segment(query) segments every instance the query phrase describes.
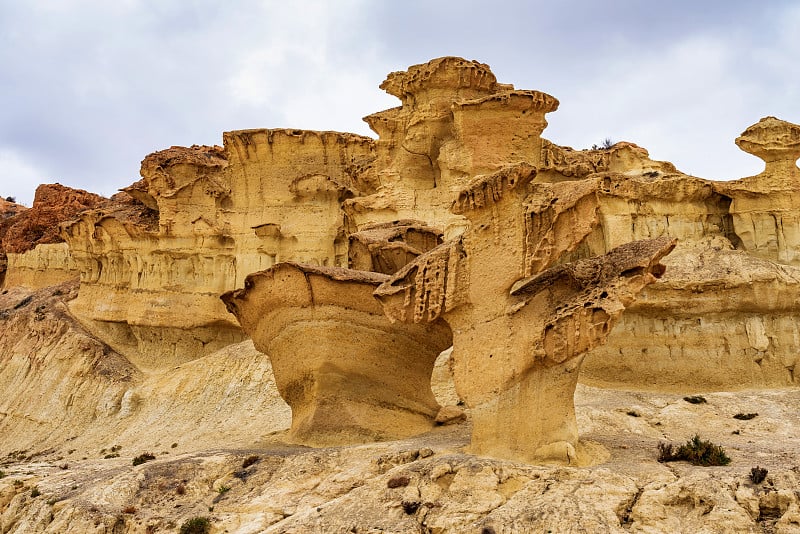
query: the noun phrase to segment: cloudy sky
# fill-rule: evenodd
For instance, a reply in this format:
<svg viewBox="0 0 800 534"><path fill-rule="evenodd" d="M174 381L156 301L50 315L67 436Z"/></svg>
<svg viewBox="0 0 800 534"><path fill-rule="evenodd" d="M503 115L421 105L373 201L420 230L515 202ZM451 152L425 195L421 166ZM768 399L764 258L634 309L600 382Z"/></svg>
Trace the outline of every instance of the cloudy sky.
<svg viewBox="0 0 800 534"><path fill-rule="evenodd" d="M0 0L0 194L30 205L36 184L56 182L108 195L138 179L139 163L148 153L174 145L221 144L222 131L262 127L283 127L348 131L370 135L362 116L397 105L399 101L377 89L386 74L442 55L456 55L490 64L499 81L552 94L562 102L543 135L557 143L584 149L607 138L632 141L650 150L652 158L670 160L686 173L722 181L755 174L763 167L757 159L738 150L733 141L747 126L770 114L800 124L800 1L678 0L663 2L636 0L485 1L385 0L25 0Z"/></svg>

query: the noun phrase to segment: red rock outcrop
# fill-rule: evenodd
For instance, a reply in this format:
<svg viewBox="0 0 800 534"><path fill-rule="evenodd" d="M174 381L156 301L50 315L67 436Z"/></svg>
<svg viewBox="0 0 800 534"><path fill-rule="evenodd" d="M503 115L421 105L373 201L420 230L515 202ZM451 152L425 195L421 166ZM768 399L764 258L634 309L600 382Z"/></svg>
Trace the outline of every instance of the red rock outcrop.
<svg viewBox="0 0 800 534"><path fill-rule="evenodd" d="M74 189L57 184L45 184L38 187L35 194L33 205L30 209L7 209L7 213L14 211L14 215L0 221L0 251L3 255L1 263L6 265L0 280L3 286L26 286L32 288L38 288L58 283L77 276L79 272L59 231L60 224L75 218L80 212L107 204L109 200L101 196L82 190Z"/></svg>
<svg viewBox="0 0 800 534"><path fill-rule="evenodd" d="M2 238L2 247L5 252L21 254L33 249L40 244L48 244L65 242L59 234L59 224L73 219L82 211L99 207L108 202L107 198L82 190L69 188L59 184L43 184L38 187L35 194L33 205L30 209L20 211L15 217Z"/></svg>

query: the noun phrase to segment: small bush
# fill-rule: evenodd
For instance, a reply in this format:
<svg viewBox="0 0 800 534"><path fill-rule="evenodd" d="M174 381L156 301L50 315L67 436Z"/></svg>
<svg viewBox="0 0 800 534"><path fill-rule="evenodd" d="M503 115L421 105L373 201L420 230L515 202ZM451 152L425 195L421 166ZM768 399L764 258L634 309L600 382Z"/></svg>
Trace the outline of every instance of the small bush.
<svg viewBox="0 0 800 534"><path fill-rule="evenodd" d="M592 146L592 150L607 150L613 147L615 143L611 138L605 138L601 144L600 145L594 144Z"/></svg>
<svg viewBox="0 0 800 534"><path fill-rule="evenodd" d="M658 443L658 461L662 463L674 461L686 461L694 465L707 466L717 466L728 465L731 460L725 453L723 448L708 441L701 440L700 436L696 435L685 444L675 449L672 444Z"/></svg>
<svg viewBox="0 0 800 534"><path fill-rule="evenodd" d="M0 479L4 478L6 476L4 471L0 470Z"/></svg>
<svg viewBox="0 0 800 534"><path fill-rule="evenodd" d="M41 493L37 486L36 488L35 485L31 490L30 494L32 498L35 498L41 495Z"/></svg>
<svg viewBox="0 0 800 534"><path fill-rule="evenodd" d="M185 495L186 493L186 488L184 484L182 483L181 483L175 488L175 492L179 495Z"/></svg>
<svg viewBox="0 0 800 534"><path fill-rule="evenodd" d="M221 495L227 493L231 489L230 487L225 485L222 485L217 488L217 492Z"/></svg>
<svg viewBox="0 0 800 534"><path fill-rule="evenodd" d="M260 457L256 455L252 455L250 456L249 456L244 460L242 464L242 468L245 469L259 461Z"/></svg>
<svg viewBox="0 0 800 534"><path fill-rule="evenodd" d="M408 515L414 514L418 509L421 504L417 501L402 501L401 505L405 513Z"/></svg>
<svg viewBox="0 0 800 534"><path fill-rule="evenodd" d="M110 454L106 454L103 458L105 459L109 459L118 458L120 455L117 453L108 453ZM138 464L133 464L136 465Z"/></svg>
<svg viewBox="0 0 800 534"><path fill-rule="evenodd" d="M137 510L136 507L132 506L125 506L127 507L123 508L122 513L127 514L135 514Z"/></svg>
<svg viewBox="0 0 800 534"><path fill-rule="evenodd" d="M179 530L180 534L207 534L210 532L211 524L208 518L204 517L196 517L189 519L182 524Z"/></svg>
<svg viewBox="0 0 800 534"><path fill-rule="evenodd" d="M151 453L144 453L135 457L132 461L133 467L155 459L157 457Z"/></svg>
<svg viewBox="0 0 800 534"><path fill-rule="evenodd" d="M758 484L762 483L765 479L768 473L768 469L757 467L752 468L749 475L751 480L754 484Z"/></svg>
<svg viewBox="0 0 800 534"><path fill-rule="evenodd" d="M633 410L630 410L626 412L627 415L633 417L640 417L640 415L637 411Z"/></svg>
<svg viewBox="0 0 800 534"><path fill-rule="evenodd" d="M691 404L702 404L707 403L707 400L703 397L698 395L696 396L688 396L683 398L683 400Z"/></svg>
<svg viewBox="0 0 800 534"><path fill-rule="evenodd" d="M758 416L758 413L738 413L733 416L734 419L741 420L750 420Z"/></svg>

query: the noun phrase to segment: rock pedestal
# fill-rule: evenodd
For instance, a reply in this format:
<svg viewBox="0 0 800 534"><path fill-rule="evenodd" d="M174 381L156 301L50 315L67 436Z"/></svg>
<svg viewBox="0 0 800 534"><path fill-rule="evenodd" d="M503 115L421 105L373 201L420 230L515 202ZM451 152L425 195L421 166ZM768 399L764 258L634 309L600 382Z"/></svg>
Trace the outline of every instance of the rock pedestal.
<svg viewBox="0 0 800 534"><path fill-rule="evenodd" d="M484 455L530 462L580 463L577 426L572 399L584 353L605 341L613 324L638 293L665 271L658 261L675 247L675 239L661 238L624 244L605 255L553 266L564 254L575 249L595 227L599 182L592 180L569 184L530 184L537 171L528 164L520 164L474 178L456 197L452 210L465 215L470 224L463 236L418 257L375 291L388 316L396 320L423 323L444 318L453 329L453 364L455 387L473 413L471 451ZM535 191L528 197L529 185Z"/></svg>
<svg viewBox="0 0 800 534"><path fill-rule="evenodd" d="M329 268L282 262L267 270L248 276L244 288L224 295L223 300L259 349L270 356L279 392L292 409L291 441L314 446L337 445L402 438L431 430L439 407L431 391L430 380L436 356L451 345L452 338L449 327L442 321L425 324L391 323L372 294L377 286L388 279L387 275L339 268Z"/></svg>

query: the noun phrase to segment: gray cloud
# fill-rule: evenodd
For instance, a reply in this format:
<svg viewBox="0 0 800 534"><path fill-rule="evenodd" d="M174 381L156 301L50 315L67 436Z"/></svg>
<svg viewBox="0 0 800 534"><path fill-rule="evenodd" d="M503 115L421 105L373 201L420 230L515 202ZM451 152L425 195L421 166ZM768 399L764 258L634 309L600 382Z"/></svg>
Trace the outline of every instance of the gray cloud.
<svg viewBox="0 0 800 534"><path fill-rule="evenodd" d="M548 92L562 100L561 109L550 115L546 138L582 148L609 138L632 141L649 149L653 157L671 160L684 171L710 178L731 179L759 171L759 161L737 150L732 140L746 127L768 113L797 123L800 84L796 61L800 54L800 8L793 2L722 1L649 3L636 0L541 2L414 1L392 2L310 0L294 2L243 0L237 2L128 0L114 2L34 0L0 5L0 191L29 203L36 184L55 181L108 195L138 178L139 161L148 153L171 145L218 144L224 130L258 127L288 127L368 132L360 117L398 103L376 87L389 72L442 55L459 55L489 63L501 81Z"/></svg>

